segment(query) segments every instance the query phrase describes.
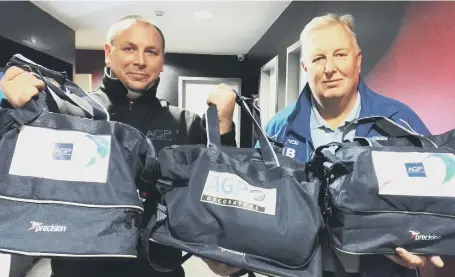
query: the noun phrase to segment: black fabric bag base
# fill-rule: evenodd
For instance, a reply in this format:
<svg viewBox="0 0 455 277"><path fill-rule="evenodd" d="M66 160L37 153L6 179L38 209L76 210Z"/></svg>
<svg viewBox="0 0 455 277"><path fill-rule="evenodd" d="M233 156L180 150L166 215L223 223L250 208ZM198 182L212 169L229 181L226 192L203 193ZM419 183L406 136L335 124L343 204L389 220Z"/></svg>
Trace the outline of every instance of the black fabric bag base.
<svg viewBox="0 0 455 277"><path fill-rule="evenodd" d="M149 240L153 243L157 241L163 245L182 250L195 256L217 261L234 267L248 269L242 271L243 275L253 272L267 276L284 277L313 277L321 275L320 269L322 266L321 259L315 258L321 256L321 247L318 245L316 250L310 258L310 262L299 267L292 268L282 265L278 265L269 259L224 248L218 246L199 243L195 243L185 242L174 238L167 227L166 224L157 229L153 234L153 239ZM150 224L156 223L156 215L151 220ZM262 272L266 268L268 272ZM236 274L231 276L238 276Z"/></svg>
<svg viewBox="0 0 455 277"><path fill-rule="evenodd" d="M335 210L330 220L332 239L332 246L342 252L359 255L370 254L396 254L395 248L400 247L414 254L423 255L453 255L455 242L455 228L454 223L455 217L427 214L423 213L395 212L369 212L357 213ZM387 230L387 236L381 236L377 233L382 231L377 226L383 227L383 230Z"/></svg>
<svg viewBox="0 0 455 277"><path fill-rule="evenodd" d="M131 237L138 237L138 229L134 227L135 223L134 210L123 208L94 208L55 204L38 204L0 199L2 210L0 214L0 234L10 234L1 238L0 243L0 252L38 257L83 258L137 258L136 243Z"/></svg>

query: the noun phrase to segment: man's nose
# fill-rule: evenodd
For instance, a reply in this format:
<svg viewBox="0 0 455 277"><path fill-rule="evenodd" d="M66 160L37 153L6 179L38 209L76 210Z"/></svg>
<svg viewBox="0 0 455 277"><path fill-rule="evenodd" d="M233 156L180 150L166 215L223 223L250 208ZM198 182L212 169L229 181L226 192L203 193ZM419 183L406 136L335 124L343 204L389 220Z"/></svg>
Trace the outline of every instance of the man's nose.
<svg viewBox="0 0 455 277"><path fill-rule="evenodd" d="M145 64L144 54L139 52L139 50L135 56L135 64L140 66L144 66Z"/></svg>
<svg viewBox="0 0 455 277"><path fill-rule="evenodd" d="M328 58L326 61L325 72L327 75L331 75L333 74L335 70L335 66L334 62L332 58Z"/></svg>

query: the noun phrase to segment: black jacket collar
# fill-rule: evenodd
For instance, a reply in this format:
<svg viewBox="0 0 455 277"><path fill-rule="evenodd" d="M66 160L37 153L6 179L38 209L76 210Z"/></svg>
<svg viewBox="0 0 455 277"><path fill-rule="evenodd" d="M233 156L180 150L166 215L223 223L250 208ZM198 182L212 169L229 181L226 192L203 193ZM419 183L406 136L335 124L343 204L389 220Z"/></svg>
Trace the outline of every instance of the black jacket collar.
<svg viewBox="0 0 455 277"><path fill-rule="evenodd" d="M112 78L109 73L109 69L105 67L105 70L103 78L103 82L100 88L108 97L111 102L115 105L127 104L131 102L131 100L127 98L128 89L120 80L116 78ZM136 103L142 103L146 104L149 103L151 104L157 102L156 94L160 79L159 77L155 83L144 91L141 96L133 101Z"/></svg>

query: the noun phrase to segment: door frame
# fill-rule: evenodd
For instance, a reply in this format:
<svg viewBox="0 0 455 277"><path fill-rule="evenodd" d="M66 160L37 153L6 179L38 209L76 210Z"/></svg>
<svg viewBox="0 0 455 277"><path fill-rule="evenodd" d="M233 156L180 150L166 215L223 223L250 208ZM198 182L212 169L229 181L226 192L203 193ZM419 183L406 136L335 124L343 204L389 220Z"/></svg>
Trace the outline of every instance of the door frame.
<svg viewBox="0 0 455 277"><path fill-rule="evenodd" d="M239 90L238 93L242 96L241 88L242 82L240 78L232 78L210 77L200 77L178 76L178 107L185 109L184 105L184 87L186 82L203 82L205 81L216 82L220 84L223 83L235 82L238 86ZM235 124L235 129L236 135L235 133L236 138L237 146L240 147L240 143L241 119L241 108L237 104L237 109L238 123Z"/></svg>
<svg viewBox="0 0 455 277"><path fill-rule="evenodd" d="M286 81L285 106L289 105L299 97L301 90L300 86L304 87L305 84L301 84L303 74L301 66L301 55L302 53L301 48L301 44L300 39L287 48L286 73Z"/></svg>
<svg viewBox="0 0 455 277"><path fill-rule="evenodd" d="M271 119L270 114L271 111L275 115L278 111L278 101L279 73L278 54L263 66L262 65L260 75L259 92L258 96L259 98L259 102L261 105L261 95L266 94L267 103L272 100L275 101L274 104L273 111L268 110L268 115ZM270 92L270 72L274 69L275 71L275 90L276 94L271 97ZM261 124L264 129L268 121L269 119L265 121L261 119ZM260 107L262 111L262 107L260 106Z"/></svg>

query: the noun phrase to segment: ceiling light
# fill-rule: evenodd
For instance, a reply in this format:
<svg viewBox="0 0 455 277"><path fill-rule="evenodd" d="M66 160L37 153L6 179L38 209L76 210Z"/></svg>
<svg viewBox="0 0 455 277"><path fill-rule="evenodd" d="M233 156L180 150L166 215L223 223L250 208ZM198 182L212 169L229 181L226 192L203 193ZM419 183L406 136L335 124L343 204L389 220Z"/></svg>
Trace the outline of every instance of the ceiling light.
<svg viewBox="0 0 455 277"><path fill-rule="evenodd" d="M194 16L198 18L205 19L212 18L214 15L214 13L209 11L198 11L194 13Z"/></svg>

